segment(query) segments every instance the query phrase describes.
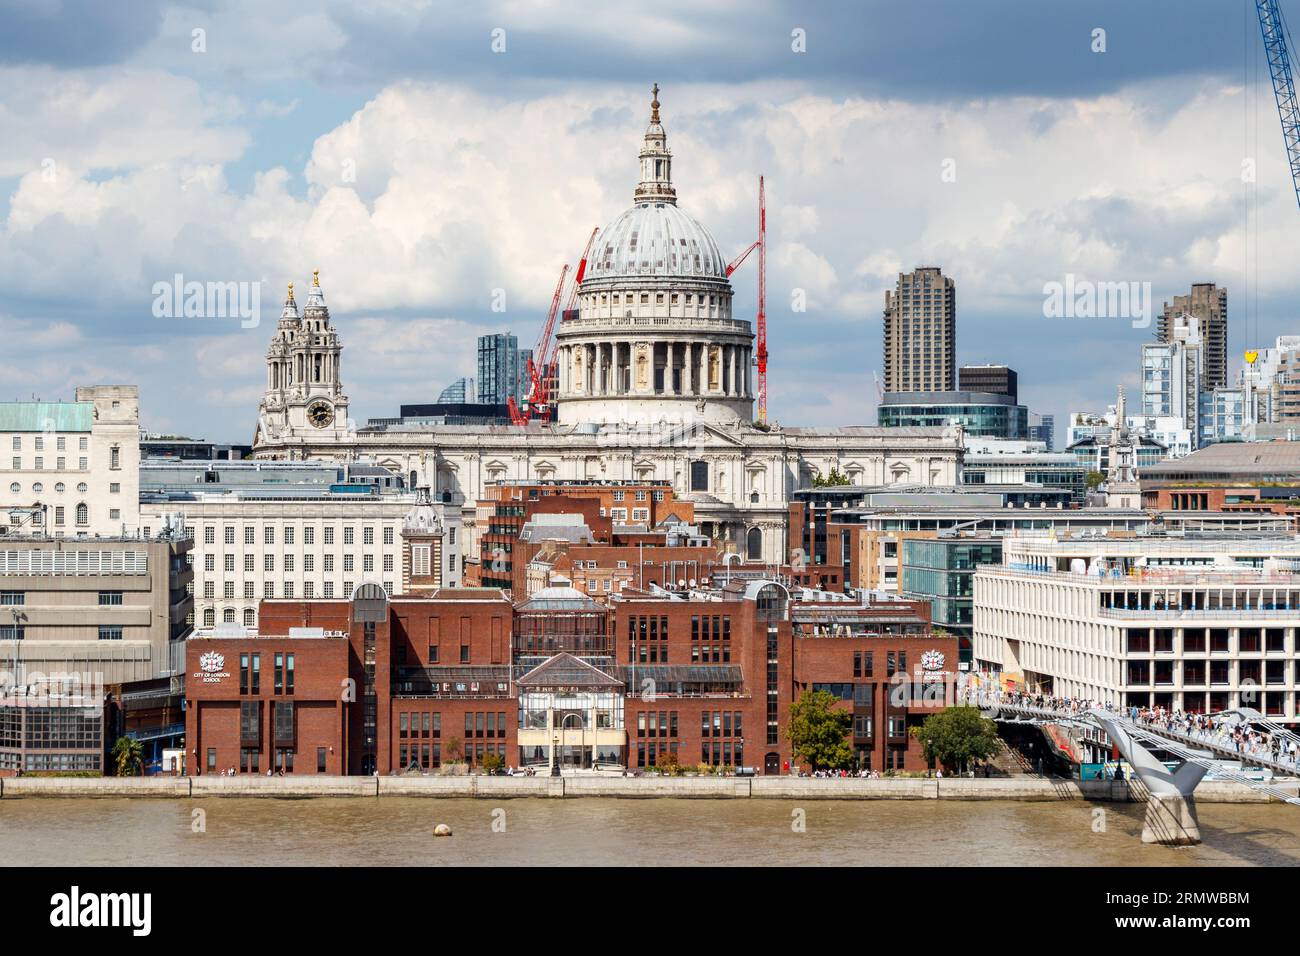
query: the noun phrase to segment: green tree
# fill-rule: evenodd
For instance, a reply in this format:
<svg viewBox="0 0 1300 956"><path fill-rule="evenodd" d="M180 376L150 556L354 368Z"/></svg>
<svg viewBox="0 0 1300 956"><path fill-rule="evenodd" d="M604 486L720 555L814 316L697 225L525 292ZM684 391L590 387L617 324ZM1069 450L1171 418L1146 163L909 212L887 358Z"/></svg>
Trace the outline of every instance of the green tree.
<svg viewBox="0 0 1300 956"><path fill-rule="evenodd" d="M791 706L786 734L791 743L795 758L811 766L812 770L848 768L852 759L852 750L848 738L852 723L852 713L838 706L840 699L828 691L817 690L803 692Z"/></svg>
<svg viewBox="0 0 1300 956"><path fill-rule="evenodd" d="M1085 478L1087 490L1091 492L1095 491L1105 480L1104 474L1098 471L1089 471Z"/></svg>
<svg viewBox="0 0 1300 956"><path fill-rule="evenodd" d="M123 736L118 738L113 748L112 755L116 775L120 777L141 775L143 770L143 748L139 741L127 736Z"/></svg>
<svg viewBox="0 0 1300 956"><path fill-rule="evenodd" d="M461 738L453 736L448 740L446 749L449 760L454 763L460 762L463 755Z"/></svg>
<svg viewBox="0 0 1300 956"><path fill-rule="evenodd" d="M503 757L496 753L485 753L481 763L482 769L488 774L493 774L502 768L505 762Z"/></svg>
<svg viewBox="0 0 1300 956"><path fill-rule="evenodd" d="M833 467L828 475L823 477L818 470L813 473L812 483L813 487L823 487L844 486L852 484L850 478L839 471L837 467Z"/></svg>
<svg viewBox="0 0 1300 956"><path fill-rule="evenodd" d="M911 733L921 742L927 759L947 768L961 771L966 769L970 761L987 760L999 750L996 722L982 716L980 709L970 706L954 706L927 717L923 724L911 728Z"/></svg>

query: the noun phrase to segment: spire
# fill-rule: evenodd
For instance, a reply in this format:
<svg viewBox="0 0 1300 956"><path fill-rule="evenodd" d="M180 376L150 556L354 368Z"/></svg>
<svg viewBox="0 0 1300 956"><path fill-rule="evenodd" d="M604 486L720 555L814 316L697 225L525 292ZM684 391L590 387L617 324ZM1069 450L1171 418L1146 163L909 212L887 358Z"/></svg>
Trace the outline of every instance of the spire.
<svg viewBox="0 0 1300 956"><path fill-rule="evenodd" d="M312 280L308 298L305 309L325 309L325 304L322 290L319 279L319 269L314 269L312 273Z"/></svg>
<svg viewBox="0 0 1300 956"><path fill-rule="evenodd" d="M299 315L294 297L293 282L288 282L287 295L282 311L280 319L282 325L287 321L298 322Z"/></svg>
<svg viewBox="0 0 1300 956"><path fill-rule="evenodd" d="M634 195L634 203L652 202L676 204L676 194L671 181L671 153L666 146L666 135L661 124L660 113L659 88L656 82L652 88L652 95L650 119L639 155L641 172L640 181Z"/></svg>

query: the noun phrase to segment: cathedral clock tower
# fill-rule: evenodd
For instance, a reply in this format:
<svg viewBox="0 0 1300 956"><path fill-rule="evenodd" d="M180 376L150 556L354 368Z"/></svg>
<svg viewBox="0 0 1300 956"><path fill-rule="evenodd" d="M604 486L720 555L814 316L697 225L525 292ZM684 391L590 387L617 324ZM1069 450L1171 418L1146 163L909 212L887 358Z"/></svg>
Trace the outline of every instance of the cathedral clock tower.
<svg viewBox="0 0 1300 956"><path fill-rule="evenodd" d="M294 445L317 445L348 441L348 397L342 393L340 377L340 356L342 348L337 332L332 326L316 269L305 306L300 316L291 282L274 337L267 352L267 378L265 395L260 407L254 446L269 442L282 445L287 457L294 457Z"/></svg>

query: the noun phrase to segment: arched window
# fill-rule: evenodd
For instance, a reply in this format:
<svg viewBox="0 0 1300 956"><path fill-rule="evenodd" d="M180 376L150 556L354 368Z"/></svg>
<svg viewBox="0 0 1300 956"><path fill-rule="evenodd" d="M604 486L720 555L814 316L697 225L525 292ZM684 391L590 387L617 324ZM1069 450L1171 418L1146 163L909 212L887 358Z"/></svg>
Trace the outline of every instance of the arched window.
<svg viewBox="0 0 1300 956"><path fill-rule="evenodd" d="M757 614L759 620L771 622L784 619L788 596L786 591L780 584L772 583L762 587L756 596Z"/></svg>
<svg viewBox="0 0 1300 956"><path fill-rule="evenodd" d="M763 549L763 542L761 529L754 527L749 529L746 535L746 550L748 560L756 561L762 559Z"/></svg>
<svg viewBox="0 0 1300 956"><path fill-rule="evenodd" d="M203 613L203 625L206 627L211 627L215 625L215 610L212 608L206 608Z"/></svg>
<svg viewBox="0 0 1300 956"><path fill-rule="evenodd" d="M84 503L78 503L75 510L75 521L78 526L88 525L89 521L88 512L88 506Z"/></svg>
<svg viewBox="0 0 1300 956"><path fill-rule="evenodd" d="M417 487L418 479L418 474L416 470L411 470L409 474L409 488L413 490Z"/></svg>
<svg viewBox="0 0 1300 956"><path fill-rule="evenodd" d="M250 627L254 626L255 612L253 608L245 608L243 612L243 625L246 627Z"/></svg>
<svg viewBox="0 0 1300 956"><path fill-rule="evenodd" d="M236 620L234 608L225 608L223 611L223 623L235 623Z"/></svg>

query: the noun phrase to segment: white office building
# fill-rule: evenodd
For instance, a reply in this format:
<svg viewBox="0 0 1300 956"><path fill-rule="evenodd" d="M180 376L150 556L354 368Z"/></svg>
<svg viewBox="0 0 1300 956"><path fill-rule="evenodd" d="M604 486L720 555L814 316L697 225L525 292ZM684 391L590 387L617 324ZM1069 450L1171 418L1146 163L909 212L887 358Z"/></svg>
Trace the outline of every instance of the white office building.
<svg viewBox="0 0 1300 956"><path fill-rule="evenodd" d="M422 587L457 586L462 576L460 510L429 501L427 494L389 489L376 479L374 466L358 466L359 477L343 466L325 462L145 462L141 469L140 519L147 534L169 522L183 527L194 543L190 557L193 568L194 622L198 627L230 622L256 627L258 602L264 599L350 599L355 588L365 581L381 585L390 595L411 593L413 581Z"/></svg>
<svg viewBox="0 0 1300 956"><path fill-rule="evenodd" d="M1154 706L1210 713L1245 705L1288 722L1296 720L1297 630L1300 626L1300 540L1290 536L1187 535L1092 536L1030 535L1005 538L1002 564L981 565L975 573L973 645L975 668L998 673L1028 689L1138 706Z"/></svg>

